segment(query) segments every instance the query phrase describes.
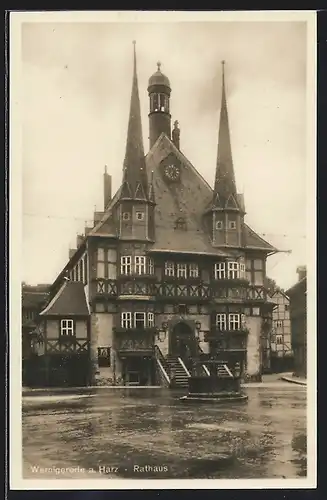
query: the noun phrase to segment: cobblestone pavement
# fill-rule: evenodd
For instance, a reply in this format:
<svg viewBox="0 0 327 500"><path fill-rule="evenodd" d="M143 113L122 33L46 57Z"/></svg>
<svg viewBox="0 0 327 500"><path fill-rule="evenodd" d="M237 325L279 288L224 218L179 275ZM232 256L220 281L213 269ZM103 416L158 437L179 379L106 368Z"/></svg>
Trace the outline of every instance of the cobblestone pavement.
<svg viewBox="0 0 327 500"><path fill-rule="evenodd" d="M163 389L93 389L87 394L39 394L23 397L23 478L45 479L90 478L179 478L218 478L222 479L241 478L293 478L306 476L306 387L285 383L245 388L249 398L246 404L198 406L186 404L179 400L181 394Z"/></svg>

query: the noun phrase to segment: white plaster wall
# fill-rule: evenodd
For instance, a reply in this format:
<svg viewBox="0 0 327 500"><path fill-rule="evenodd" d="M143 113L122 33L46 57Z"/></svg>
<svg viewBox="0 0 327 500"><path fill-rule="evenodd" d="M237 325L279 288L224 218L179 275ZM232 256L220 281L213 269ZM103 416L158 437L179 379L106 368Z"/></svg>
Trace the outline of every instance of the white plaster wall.
<svg viewBox="0 0 327 500"><path fill-rule="evenodd" d="M249 332L247 342L247 374L252 377L261 373L261 347L260 343L261 329L261 322L262 320L260 316L256 317L247 317L246 321Z"/></svg>

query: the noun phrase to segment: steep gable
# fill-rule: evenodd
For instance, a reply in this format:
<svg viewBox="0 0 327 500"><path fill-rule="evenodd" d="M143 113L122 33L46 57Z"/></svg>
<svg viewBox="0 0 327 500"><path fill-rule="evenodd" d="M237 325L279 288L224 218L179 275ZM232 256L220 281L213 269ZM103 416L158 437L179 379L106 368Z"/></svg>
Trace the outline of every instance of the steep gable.
<svg viewBox="0 0 327 500"><path fill-rule="evenodd" d="M147 174L152 177L156 200L155 216L156 224L156 241L152 250L165 250L179 252L189 252L227 255L228 250L216 249L211 244L209 233L203 225L203 215L212 204L213 190L196 169L166 135L162 134L146 157ZM263 250L268 252L277 251L274 247L257 235L250 227L244 224L245 247ZM181 177L179 182L167 182L163 174L162 163L168 157L175 157L181 169ZM181 216L187 221L187 229L178 229L176 222Z"/></svg>

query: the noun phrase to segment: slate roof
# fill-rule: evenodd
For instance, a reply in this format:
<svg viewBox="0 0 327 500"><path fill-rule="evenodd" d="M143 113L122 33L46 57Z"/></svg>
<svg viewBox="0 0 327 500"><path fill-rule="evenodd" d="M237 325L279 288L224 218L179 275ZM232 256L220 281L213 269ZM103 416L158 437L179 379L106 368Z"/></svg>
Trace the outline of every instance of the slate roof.
<svg viewBox="0 0 327 500"><path fill-rule="evenodd" d="M65 280L59 290L40 314L42 316L89 316L90 312L87 302L83 283L79 282L74 282L69 280Z"/></svg>
<svg viewBox="0 0 327 500"><path fill-rule="evenodd" d="M148 176L153 175L153 182L156 202L155 213L156 226L155 231L155 242L151 250L156 251L165 250L178 252L201 253L220 255L227 255L230 250L215 248L211 245L209 234L203 223L203 216L212 200L213 192L211 187L181 152L175 146L166 135L162 134L146 157ZM163 179L160 164L168 155L174 155L181 165L181 184L168 183ZM244 224L244 240L246 248L255 248L269 252L277 250L275 248L255 233L248 225ZM176 220L181 217L185 219L187 230L176 229Z"/></svg>
<svg viewBox="0 0 327 500"><path fill-rule="evenodd" d="M22 290L22 307L28 309L37 309L41 307L46 301L48 297L48 290L50 289L50 285L45 285L27 286L23 285Z"/></svg>

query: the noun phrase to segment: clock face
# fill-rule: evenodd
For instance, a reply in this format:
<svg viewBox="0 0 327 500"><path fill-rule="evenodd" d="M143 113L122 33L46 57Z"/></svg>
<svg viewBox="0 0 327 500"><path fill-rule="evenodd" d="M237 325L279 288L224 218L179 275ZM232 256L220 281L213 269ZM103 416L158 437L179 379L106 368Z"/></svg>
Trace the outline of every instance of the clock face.
<svg viewBox="0 0 327 500"><path fill-rule="evenodd" d="M180 170L179 166L172 164L170 164L166 166L164 172L165 172L165 176L170 180L172 180L174 181L179 179L180 174Z"/></svg>

